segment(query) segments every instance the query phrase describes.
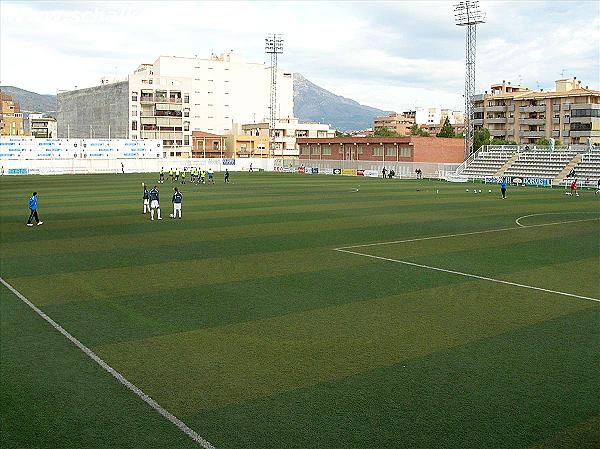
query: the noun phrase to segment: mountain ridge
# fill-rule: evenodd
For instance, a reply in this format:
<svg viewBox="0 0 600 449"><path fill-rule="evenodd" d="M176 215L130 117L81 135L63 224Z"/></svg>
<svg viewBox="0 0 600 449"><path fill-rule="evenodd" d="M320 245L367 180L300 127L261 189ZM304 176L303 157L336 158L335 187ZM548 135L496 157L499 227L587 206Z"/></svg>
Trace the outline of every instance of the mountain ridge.
<svg viewBox="0 0 600 449"><path fill-rule="evenodd" d="M360 104L354 100L335 94L311 82L298 72L293 74L293 95L294 105L293 109L294 115L302 121L328 123L334 128L341 131L354 131L370 128L374 117L390 114L389 112L376 108ZM57 95L40 94L13 86L0 86L0 90L13 97L19 104L26 116L30 112L41 112L56 117L58 108Z"/></svg>

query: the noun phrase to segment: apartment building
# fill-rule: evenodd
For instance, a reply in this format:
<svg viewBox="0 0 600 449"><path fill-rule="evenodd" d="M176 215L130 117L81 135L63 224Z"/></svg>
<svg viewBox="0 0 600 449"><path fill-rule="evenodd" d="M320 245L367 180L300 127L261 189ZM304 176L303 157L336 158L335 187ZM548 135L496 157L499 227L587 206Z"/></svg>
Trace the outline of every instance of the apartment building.
<svg viewBox="0 0 600 449"><path fill-rule="evenodd" d="M534 91L522 86L513 86L505 81L491 86L491 92L473 96L473 121L475 129L487 128L490 132L490 136L522 144L532 144L543 138L553 138L565 145L586 145L590 142L596 144L600 143L600 92L581 86L581 81L575 78L556 80L554 91Z"/></svg>
<svg viewBox="0 0 600 449"><path fill-rule="evenodd" d="M373 128L375 132L379 129L386 128L397 133L399 136L409 136L411 127L415 124L415 111L409 111L401 113L392 113L386 116L380 117L375 117L373 120Z"/></svg>
<svg viewBox="0 0 600 449"><path fill-rule="evenodd" d="M57 122L55 118L46 116L42 113L30 113L28 118L29 122L29 127L30 133L33 137L38 138L56 138L58 134L57 133Z"/></svg>
<svg viewBox="0 0 600 449"><path fill-rule="evenodd" d="M323 124L312 122L300 122L298 118L291 117L280 118L276 121L271 144L271 152L274 157L298 157L299 153L296 143L298 138L331 138L335 137L335 130L331 128L328 124ZM242 133L249 136L256 136L269 137L269 123L265 121L258 123L248 123L241 125Z"/></svg>
<svg viewBox="0 0 600 449"><path fill-rule="evenodd" d="M19 104L13 100L11 96L1 91L0 92L0 135L5 136L22 136L25 134L23 124L23 114L21 113Z"/></svg>
<svg viewBox="0 0 600 449"><path fill-rule="evenodd" d="M464 124L464 114L460 111L454 111L450 109L446 109L435 107L430 107L426 108L422 107L416 107L414 114L415 122L419 125L427 125L427 127L443 124L447 117L452 125L460 125Z"/></svg>
<svg viewBox="0 0 600 449"><path fill-rule="evenodd" d="M109 124L112 133L124 127L125 137L133 139L157 139L162 141L165 156L191 157L193 151L192 132L197 131L217 135L232 134L232 123L249 123L269 116L269 105L271 74L271 67L262 63L248 63L232 51L221 55L212 54L210 58L161 56L153 63L140 65L124 82L114 83L110 82L92 88L59 93L59 136L65 137L69 128L73 137L88 137L86 129L90 127L97 137L108 137ZM282 117L293 117L293 84L292 73L279 71L277 75L277 116ZM81 97L96 114L85 114L83 118L70 112L74 110L86 110L85 106L74 101L74 97Z"/></svg>

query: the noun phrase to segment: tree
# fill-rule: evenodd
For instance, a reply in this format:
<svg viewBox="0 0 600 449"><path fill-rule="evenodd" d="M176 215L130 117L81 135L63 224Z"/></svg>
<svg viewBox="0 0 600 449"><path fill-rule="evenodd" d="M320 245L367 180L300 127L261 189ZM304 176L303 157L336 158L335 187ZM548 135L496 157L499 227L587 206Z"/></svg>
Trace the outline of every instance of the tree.
<svg viewBox="0 0 600 449"><path fill-rule="evenodd" d="M374 132L374 136L379 137L398 137L398 134L394 131L386 127L379 127L381 128L376 128Z"/></svg>
<svg viewBox="0 0 600 449"><path fill-rule="evenodd" d="M481 146L488 145L490 144L490 134L489 130L485 128L481 128L474 132L473 143L473 151L477 151Z"/></svg>
<svg viewBox="0 0 600 449"><path fill-rule="evenodd" d="M450 123L449 119L447 116L439 133L436 134L437 137L442 137L451 138L455 137L455 133L454 129Z"/></svg>
<svg viewBox="0 0 600 449"><path fill-rule="evenodd" d="M537 144L543 146L548 146L550 145L550 141L546 138L545 137L537 140Z"/></svg>
<svg viewBox="0 0 600 449"><path fill-rule="evenodd" d="M516 145L518 144L514 141L509 141L502 139L493 138L490 143L490 145Z"/></svg>
<svg viewBox="0 0 600 449"><path fill-rule="evenodd" d="M410 135L413 136L417 136L428 137L429 133L425 130L419 127L419 125L415 123L411 126L410 131Z"/></svg>

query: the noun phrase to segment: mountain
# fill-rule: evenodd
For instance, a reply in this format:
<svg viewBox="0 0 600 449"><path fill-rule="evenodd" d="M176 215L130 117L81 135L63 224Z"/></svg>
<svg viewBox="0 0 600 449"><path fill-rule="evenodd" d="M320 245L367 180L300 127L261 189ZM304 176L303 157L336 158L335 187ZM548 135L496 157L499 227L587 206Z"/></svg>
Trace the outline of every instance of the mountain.
<svg viewBox="0 0 600 449"><path fill-rule="evenodd" d="M361 130L372 127L372 121L374 117L388 114L390 112L359 104L355 101L332 93L314 84L298 73L294 73L293 84L294 115L302 121L312 121L326 123L341 131ZM25 115L29 112L42 112L55 117L58 108L56 95L42 95L12 86L0 86L0 90L12 96L14 100L18 102Z"/></svg>
<svg viewBox="0 0 600 449"><path fill-rule="evenodd" d="M11 96L13 100L19 103L22 112L26 113L31 112L42 112L54 117L56 117L56 113L58 108L56 95L43 95L39 94L12 86L0 86L1 91Z"/></svg>
<svg viewBox="0 0 600 449"><path fill-rule="evenodd" d="M372 127L373 117L390 114L390 112L359 104L355 101L332 93L314 84L298 73L294 73L293 82L294 115L302 121L312 121L326 123L341 131L361 130Z"/></svg>

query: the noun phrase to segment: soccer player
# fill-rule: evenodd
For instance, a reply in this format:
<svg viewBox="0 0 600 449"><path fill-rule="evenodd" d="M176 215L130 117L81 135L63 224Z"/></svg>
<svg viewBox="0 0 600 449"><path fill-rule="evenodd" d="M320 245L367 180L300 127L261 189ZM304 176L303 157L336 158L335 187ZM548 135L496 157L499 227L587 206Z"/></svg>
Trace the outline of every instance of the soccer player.
<svg viewBox="0 0 600 449"><path fill-rule="evenodd" d="M154 219L154 214L155 208L157 211L157 216L158 220L161 220L161 215L159 203L159 192L156 185L149 191L150 201L150 212L152 222Z"/></svg>
<svg viewBox="0 0 600 449"><path fill-rule="evenodd" d="M171 181L172 183L174 179L174 175L172 167L169 171L169 177Z"/></svg>
<svg viewBox="0 0 600 449"><path fill-rule="evenodd" d="M143 214L145 214L150 211L149 197L149 193L146 185L144 183L143 188Z"/></svg>
<svg viewBox="0 0 600 449"><path fill-rule="evenodd" d="M579 193L577 191L577 178L575 178L572 182L570 186L571 191L570 195L572 196L574 192L576 197L579 197Z"/></svg>
<svg viewBox="0 0 600 449"><path fill-rule="evenodd" d="M176 219L178 214L180 220L182 216L181 208L182 202L182 193L177 189L179 188L175 187L173 197L172 195L173 210L172 219Z"/></svg>
<svg viewBox="0 0 600 449"><path fill-rule="evenodd" d="M214 173L211 167L210 169L209 167L208 172L208 182L214 184Z"/></svg>
<svg viewBox="0 0 600 449"><path fill-rule="evenodd" d="M176 168L175 173L175 181L177 182L179 180L180 172L179 168Z"/></svg>
<svg viewBox="0 0 600 449"><path fill-rule="evenodd" d="M30 215L26 225L30 227L33 226L32 220L35 219L38 226L43 224L43 221L40 221L37 211L38 206L37 201L37 192L33 192L32 196L29 199L28 204L30 211Z"/></svg>
<svg viewBox="0 0 600 449"><path fill-rule="evenodd" d="M382 170L382 176L384 180L386 177L387 168L386 170L385 166Z"/></svg>
<svg viewBox="0 0 600 449"><path fill-rule="evenodd" d="M600 179L598 179L597 185L597 189L595 193L596 194L600 194Z"/></svg>
<svg viewBox="0 0 600 449"><path fill-rule="evenodd" d="M506 193L507 185L506 178L502 178L501 185L501 189L502 199L506 199Z"/></svg>
<svg viewBox="0 0 600 449"><path fill-rule="evenodd" d="M185 184L186 173L186 169L184 169L181 174L182 179L181 183L184 184Z"/></svg>
<svg viewBox="0 0 600 449"><path fill-rule="evenodd" d="M224 177L224 181L225 183L229 183L229 179L230 173L229 174L227 167L225 173Z"/></svg>
<svg viewBox="0 0 600 449"><path fill-rule="evenodd" d="M162 166L159 172L159 183L164 183L164 169Z"/></svg>
<svg viewBox="0 0 600 449"><path fill-rule="evenodd" d="M202 170L201 173L201 183L204 184L205 184L206 175L206 171L204 170Z"/></svg>

